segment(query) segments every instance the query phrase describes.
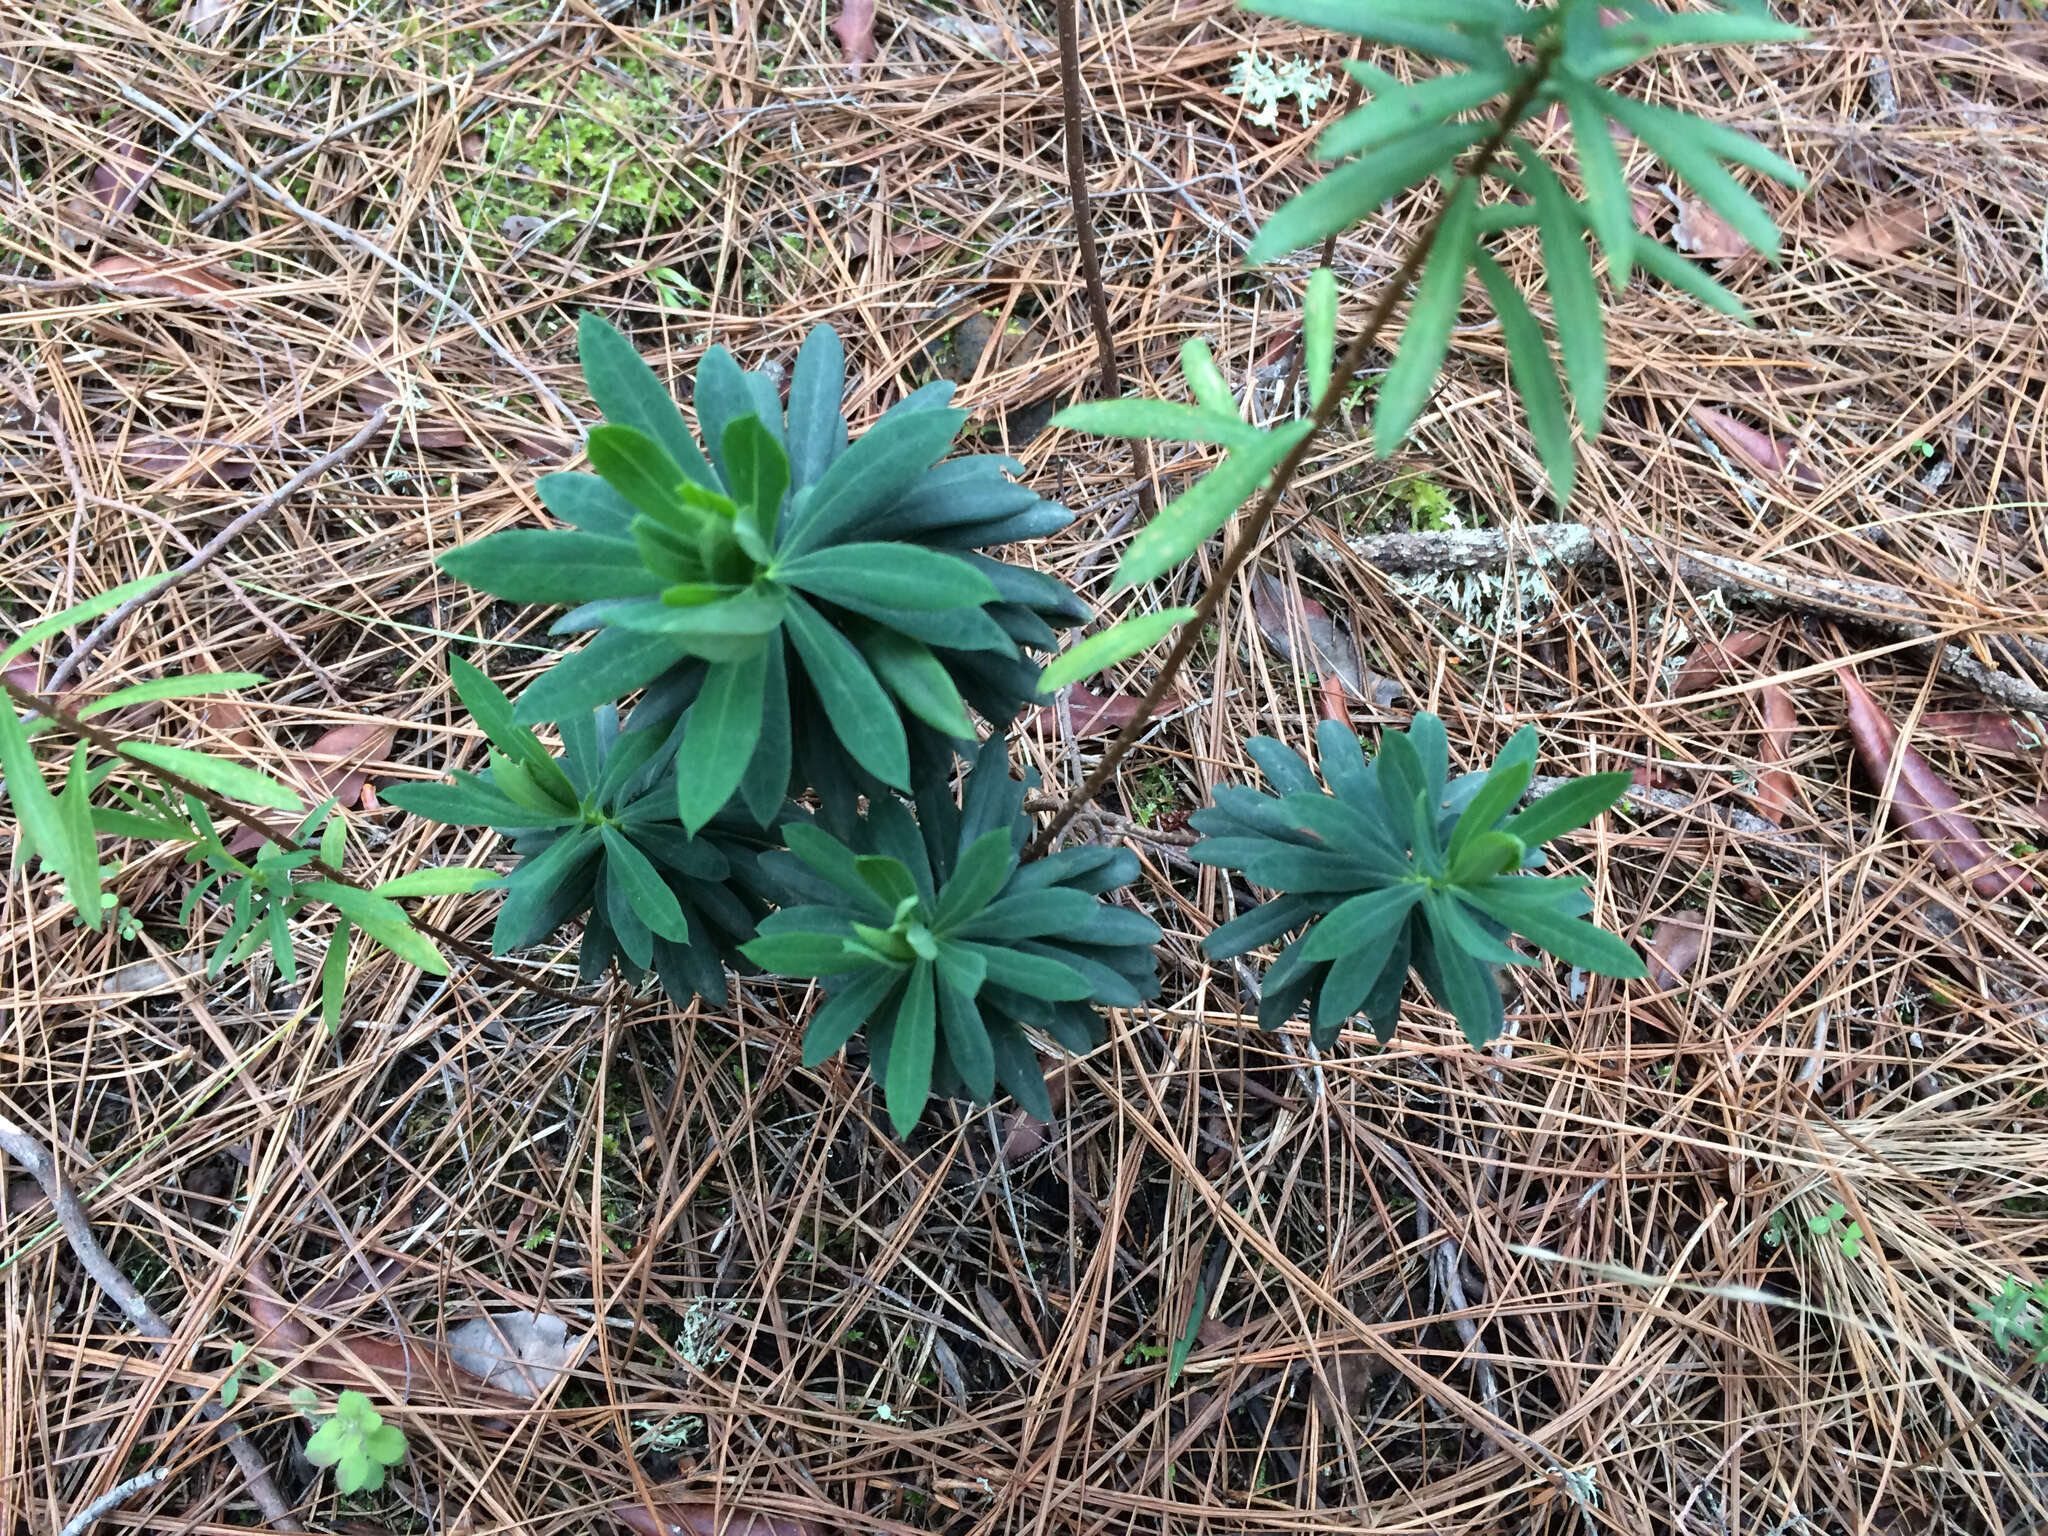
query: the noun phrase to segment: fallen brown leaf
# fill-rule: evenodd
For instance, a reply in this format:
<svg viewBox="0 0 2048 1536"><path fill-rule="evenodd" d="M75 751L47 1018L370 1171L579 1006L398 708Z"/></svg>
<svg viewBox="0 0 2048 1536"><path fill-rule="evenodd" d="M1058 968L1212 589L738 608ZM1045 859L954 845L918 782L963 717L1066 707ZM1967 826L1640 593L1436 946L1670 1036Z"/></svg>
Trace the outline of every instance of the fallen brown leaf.
<svg viewBox="0 0 2048 1536"><path fill-rule="evenodd" d="M1347 696L1385 709L1401 696L1400 686L1391 680L1372 675L1365 666L1358 643L1348 626L1337 623L1319 601L1304 595L1290 617L1291 602L1288 588L1276 578L1261 572L1253 578L1253 614L1264 639L1284 661L1303 669L1337 678ZM1304 662L1295 656L1295 636L1307 639L1309 654Z"/></svg>
<svg viewBox="0 0 2048 1536"><path fill-rule="evenodd" d="M1701 259L1722 260L1752 255L1752 247L1711 207L1698 198L1678 199L1678 216L1672 231L1672 243L1680 250Z"/></svg>
<svg viewBox="0 0 2048 1536"><path fill-rule="evenodd" d="M2012 716L1994 711L1926 712L1919 723L1927 731L1996 755L2019 756L2043 748L2044 740L2038 732L2024 727Z"/></svg>
<svg viewBox="0 0 2048 1536"><path fill-rule="evenodd" d="M172 263L117 253L102 257L91 264L95 276L128 290L170 297L231 298L238 293L238 286L213 268L188 262Z"/></svg>
<svg viewBox="0 0 2048 1536"><path fill-rule="evenodd" d="M1967 878L1979 894L1996 897L2014 889L2027 894L2037 889L2030 875L1992 848L1961 808L1960 799L1919 752L1908 743L1901 745L1897 728L1846 665L1836 669L1847 700L1847 725L1866 773L1881 786L1888 777L1895 757L1900 765L1893 791L1892 814L1903 832L1926 845L1936 866Z"/></svg>
<svg viewBox="0 0 2048 1536"><path fill-rule="evenodd" d="M671 1501L651 1504L638 1499L615 1502L609 1513L626 1527L645 1536L823 1536L824 1527L810 1520L735 1509L730 1505L694 1499L681 1502Z"/></svg>
<svg viewBox="0 0 2048 1536"><path fill-rule="evenodd" d="M852 75L859 79L864 65L875 57L875 0L844 0L840 12L831 24L831 30L840 43Z"/></svg>
<svg viewBox="0 0 2048 1536"><path fill-rule="evenodd" d="M1788 481L1797 488L1810 491L1820 489L1825 481L1813 466L1797 457L1798 444L1790 439L1773 437L1712 408L1695 404L1690 413L1695 422L1726 450L1763 478L1783 483Z"/></svg>
<svg viewBox="0 0 2048 1536"><path fill-rule="evenodd" d="M127 216L153 179L154 160L127 140L116 140L108 146L89 179L89 197L102 211L103 222L110 225Z"/></svg>
<svg viewBox="0 0 2048 1536"><path fill-rule="evenodd" d="M1057 696L1065 701L1076 738L1110 734L1122 729L1137 713L1141 700L1138 696L1126 694L1097 695L1082 684L1074 683L1060 690ZM1059 709L1057 705L1040 706L1029 723L1030 730L1046 739L1060 739ZM1169 700L1162 708L1172 707Z"/></svg>
<svg viewBox="0 0 2048 1536"><path fill-rule="evenodd" d="M327 730L311 744L288 759L296 778L313 791L312 798L316 803L331 796L344 806L357 802L366 789L368 764L386 756L395 737L395 725L377 722L355 722ZM264 839L252 829L244 826L226 843L231 855L256 849Z"/></svg>
<svg viewBox="0 0 2048 1536"><path fill-rule="evenodd" d="M1781 686L1772 683L1761 690L1757 702L1763 725L1763 732L1759 742L1758 759L1762 766L1758 775L1756 799L1760 814L1774 825L1781 825L1785 817L1800 808L1800 797L1796 777L1779 765L1789 760L1796 723L1796 713L1791 694Z"/></svg>
<svg viewBox="0 0 2048 1536"><path fill-rule="evenodd" d="M472 1319L449 1331L447 1338L448 1350L455 1363L490 1384L526 1401L532 1401L580 1362L595 1340L587 1330L570 1338L566 1322L552 1312L494 1314Z"/></svg>
<svg viewBox="0 0 2048 1536"><path fill-rule="evenodd" d="M1706 937L1703 915L1695 913L1684 913L1665 918L1657 923L1645 946L1645 957L1653 984L1660 990L1672 990L1685 984L1688 976L1706 950Z"/></svg>
<svg viewBox="0 0 2048 1536"><path fill-rule="evenodd" d="M1941 205L1931 202L1917 203L1895 202L1873 210L1828 241L1831 252L1842 259L1865 263L1873 263L1911 251L1925 240L1942 213Z"/></svg>
<svg viewBox="0 0 2048 1536"><path fill-rule="evenodd" d="M1740 664L1760 652L1770 639L1773 631L1750 629L1735 632L1724 638L1702 641L1679 669L1672 683L1672 693L1676 698L1707 690L1734 673Z"/></svg>
<svg viewBox="0 0 2048 1536"><path fill-rule="evenodd" d="M249 480L256 473L253 461L220 450L216 445L201 445L176 434L157 434L128 440L121 444L98 444L104 451L117 454L125 470L156 478L160 489L194 483L224 486Z"/></svg>

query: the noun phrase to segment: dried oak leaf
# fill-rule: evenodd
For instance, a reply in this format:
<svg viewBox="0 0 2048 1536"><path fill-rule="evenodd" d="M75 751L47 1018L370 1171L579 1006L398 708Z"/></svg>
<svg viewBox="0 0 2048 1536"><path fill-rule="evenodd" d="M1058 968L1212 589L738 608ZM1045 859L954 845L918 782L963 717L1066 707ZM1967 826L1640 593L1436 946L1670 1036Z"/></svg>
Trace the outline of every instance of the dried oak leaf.
<svg viewBox="0 0 2048 1536"><path fill-rule="evenodd" d="M544 1311L493 1314L471 1319L448 1332L448 1351L456 1363L491 1385L531 1402L579 1363L595 1341L587 1330L571 1337L566 1322L556 1314Z"/></svg>
<svg viewBox="0 0 2048 1536"><path fill-rule="evenodd" d="M1707 949L1704 917L1696 913L1683 913L1664 918L1656 924L1645 946L1645 956L1651 981L1660 990L1671 990L1683 985Z"/></svg>
<svg viewBox="0 0 2048 1536"><path fill-rule="evenodd" d="M1261 572L1253 577L1253 612L1262 636L1283 660L1302 669L1337 678L1348 696L1385 709L1401 696L1400 684L1373 674L1365 667L1358 642L1349 627L1335 622L1321 602L1304 595L1293 612L1288 588L1276 578ZM1296 658L1295 636L1307 639L1309 654L1305 660Z"/></svg>
<svg viewBox="0 0 2048 1536"><path fill-rule="evenodd" d="M378 722L356 722L328 729L310 745L288 758L294 777L314 792L311 798L316 803L331 796L345 806L360 800L367 782L366 765L387 755L395 736L395 725ZM264 839L252 829L243 827L227 842L227 850L234 855L255 849Z"/></svg>
<svg viewBox="0 0 2048 1536"><path fill-rule="evenodd" d="M1814 467L1797 456L1798 444L1791 439L1772 437L1715 409L1695 404L1690 413L1696 423L1723 448L1763 478L1806 491L1816 491L1824 485L1824 479Z"/></svg>
<svg viewBox="0 0 2048 1536"><path fill-rule="evenodd" d="M1828 241L1829 248L1836 257L1859 263L1873 263L1895 257L1915 248L1924 241L1944 213L1940 204L1930 201L1921 203L1895 202L1874 209Z"/></svg>
<svg viewBox="0 0 2048 1536"><path fill-rule="evenodd" d="M1139 696L1127 694L1098 695L1082 684L1076 683L1059 690L1056 696L1065 702L1076 739L1119 732L1137 713L1141 700ZM1034 734L1049 740L1062 739L1058 704L1038 707L1027 724ZM1162 710L1173 708L1173 700L1162 702Z"/></svg>
<svg viewBox="0 0 2048 1536"><path fill-rule="evenodd" d="M186 262L166 262L118 253L105 256L93 262L91 269L96 276L125 290L169 297L191 297L215 299L232 302L239 292L238 286L213 267Z"/></svg>
<svg viewBox="0 0 2048 1536"><path fill-rule="evenodd" d="M1903 832L1926 845L1933 860L1941 869L1966 877L1979 894L1995 897L2012 890L2031 894L2037 887L2029 874L1992 848L1962 809L1960 799L1911 743L1901 745L1897 728L1846 665L1836 670L1847 700L1847 726L1866 773L1880 786L1889 777L1895 756L1900 764L1893 791L1892 814Z"/></svg>

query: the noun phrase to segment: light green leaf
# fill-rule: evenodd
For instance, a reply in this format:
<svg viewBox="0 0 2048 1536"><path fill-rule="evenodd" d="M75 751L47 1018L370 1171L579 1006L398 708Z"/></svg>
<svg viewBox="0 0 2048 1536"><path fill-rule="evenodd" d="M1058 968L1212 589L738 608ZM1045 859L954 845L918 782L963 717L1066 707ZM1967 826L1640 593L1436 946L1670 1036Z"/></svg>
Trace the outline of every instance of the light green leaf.
<svg viewBox="0 0 2048 1536"><path fill-rule="evenodd" d="M791 596L788 607L788 631L837 737L857 763L888 785L909 790L908 742L897 708L857 649L801 597Z"/></svg>
<svg viewBox="0 0 2048 1536"><path fill-rule="evenodd" d="M694 537L705 525L706 514L682 495L685 478L677 463L651 438L631 426L607 424L590 430L585 448L593 469L639 511L686 537Z"/></svg>
<svg viewBox="0 0 2048 1536"><path fill-rule="evenodd" d="M914 715L946 735L973 742L977 733L956 684L939 658L920 641L882 626L855 626L851 636L879 680Z"/></svg>
<svg viewBox="0 0 2048 1536"><path fill-rule="evenodd" d="M1524 844L1532 848L1584 826L1621 799L1631 784L1629 773L1611 772L1575 779L1543 796L1503 824L1500 830L1519 838Z"/></svg>
<svg viewBox="0 0 2048 1536"><path fill-rule="evenodd" d="M233 673L166 677L125 687L76 710L77 718L84 719L109 711L152 701L210 695L258 685L269 680L260 674L239 672Z"/></svg>
<svg viewBox="0 0 2048 1536"><path fill-rule="evenodd" d="M450 674L459 698L487 739L519 763L536 786L550 799L570 808L576 805L579 797L566 773L529 730L516 723L510 700L481 670L459 656L450 659Z"/></svg>
<svg viewBox="0 0 2048 1536"><path fill-rule="evenodd" d="M1704 304L1745 324L1753 324L1753 318L1742 300L1687 257L1648 237L1637 237L1633 246L1635 259L1646 272L1689 294Z"/></svg>
<svg viewBox="0 0 2048 1536"><path fill-rule="evenodd" d="M1566 75L1555 76L1569 111L1584 186L1586 216L1607 258L1607 278L1610 290L1618 292L1627 285L1637 238L1632 195L1607 120L1607 95Z"/></svg>
<svg viewBox="0 0 2048 1536"><path fill-rule="evenodd" d="M1375 457L1383 460L1391 456L1406 437L1430 396L1447 352L1474 252L1475 185L1467 178L1460 178L1452 193L1411 305L1394 363L1385 376L1376 401L1373 433Z"/></svg>
<svg viewBox="0 0 2048 1536"><path fill-rule="evenodd" d="M1334 273L1327 266L1319 266L1310 276L1304 300L1303 321L1304 372L1311 403L1320 402L1329 387L1335 352L1338 292Z"/></svg>
<svg viewBox="0 0 2048 1536"><path fill-rule="evenodd" d="M331 1035L338 1030L345 996L350 925L345 918L338 917L321 965L319 979L323 1022Z"/></svg>
<svg viewBox="0 0 2048 1536"><path fill-rule="evenodd" d="M1523 166L1523 184L1535 202L1547 289L1550 297L1560 350L1582 431L1590 442L1604 420L1608 361L1603 312L1581 225L1568 193L1538 151L1517 138L1514 149Z"/></svg>
<svg viewBox="0 0 2048 1536"><path fill-rule="evenodd" d="M1208 444L1235 448L1257 443L1262 430L1240 419L1233 408L1221 410L1205 401L1195 406L1157 400L1127 399L1115 401L1082 403L1063 410L1053 418L1053 425L1109 437L1145 439L1151 441Z"/></svg>
<svg viewBox="0 0 2048 1536"><path fill-rule="evenodd" d="M472 893L500 879L498 871L489 868L462 866L445 866L417 869L373 887L372 894L385 898L418 897Z"/></svg>
<svg viewBox="0 0 2048 1536"><path fill-rule="evenodd" d="M1118 567L1113 585L1117 590L1152 579L1187 559L1263 484L1267 476L1303 437L1313 430L1313 423L1305 420L1283 424L1268 431L1258 447L1235 451L1168 505L1134 538Z"/></svg>
<svg viewBox="0 0 2048 1536"><path fill-rule="evenodd" d="M1721 165L1694 130L1700 119L1635 101L1618 93L1602 92L1606 110L1664 160L1751 246L1775 263L1781 253L1780 233L1769 211Z"/></svg>
<svg viewBox="0 0 2048 1536"><path fill-rule="evenodd" d="M1240 421L1239 406L1225 376L1217 365L1206 341L1199 337L1189 337L1183 342L1179 355L1184 377L1188 384L1191 395L1199 407L1213 414Z"/></svg>
<svg viewBox="0 0 2048 1536"><path fill-rule="evenodd" d="M1139 614L1121 620L1103 631L1083 639L1043 668L1039 681L1039 692L1046 695L1147 650L1196 613L1194 607L1177 607L1156 612Z"/></svg>
<svg viewBox="0 0 2048 1536"><path fill-rule="evenodd" d="M303 802L290 789L254 769L193 750L148 742L129 742L121 747L122 754L142 763L165 770L224 797L295 813L303 813Z"/></svg>
<svg viewBox="0 0 2048 1536"><path fill-rule="evenodd" d="M1489 255L1476 251L1477 270L1500 319L1511 374L1529 421L1532 434L1560 511L1568 502L1575 481L1575 450L1562 392L1541 329L1516 285Z"/></svg>
<svg viewBox="0 0 2048 1536"><path fill-rule="evenodd" d="M365 890L326 880L306 881L297 888L303 895L329 901L358 929L392 953L428 974L447 975L448 964L431 941L414 927L405 910L392 901Z"/></svg>
<svg viewBox="0 0 2048 1536"><path fill-rule="evenodd" d="M1289 200L1262 227L1245 256L1246 266L1255 265L1318 242L1377 212L1387 201L1448 169L1457 154L1483 137L1488 130L1485 124L1450 123L1417 131L1368 156L1343 165Z"/></svg>
<svg viewBox="0 0 2048 1536"><path fill-rule="evenodd" d="M1255 14L1277 16L1325 30L1352 35L1437 58L1478 66L1494 64L1503 54L1498 41L1455 30L1454 25L1483 26L1503 31L1521 20L1519 7L1503 8L1486 0L1443 0L1443 4L1415 5L1399 0L1376 0L1366 5L1353 0L1242 0L1242 8ZM1507 9L1517 14L1509 19Z"/></svg>
<svg viewBox="0 0 2048 1536"><path fill-rule="evenodd" d="M1345 115L1323 133L1315 149L1319 159L1332 160L1377 149L1405 135L1467 112L1516 85L1519 71L1505 65L1444 75L1405 86L1369 66L1346 62L1345 69L1373 92L1371 102Z"/></svg>
<svg viewBox="0 0 2048 1536"><path fill-rule="evenodd" d="M103 616L129 599L152 589L169 578L158 572L123 584L68 608L29 627L0 653L0 663L11 661L42 641L78 624Z"/></svg>
<svg viewBox="0 0 2048 1536"><path fill-rule="evenodd" d="M1799 42L1808 37L1804 29L1758 14L1725 11L1720 13L1642 14L1600 31L1602 46L1584 59L1568 58L1568 64L1576 72L1591 79L1629 66L1663 48L1678 46L1719 46Z"/></svg>
<svg viewBox="0 0 2048 1536"><path fill-rule="evenodd" d="M635 427L661 446L692 481L715 489L716 480L698 448L671 395L628 339L597 314L587 311L578 319L579 354L587 389L608 421Z"/></svg>

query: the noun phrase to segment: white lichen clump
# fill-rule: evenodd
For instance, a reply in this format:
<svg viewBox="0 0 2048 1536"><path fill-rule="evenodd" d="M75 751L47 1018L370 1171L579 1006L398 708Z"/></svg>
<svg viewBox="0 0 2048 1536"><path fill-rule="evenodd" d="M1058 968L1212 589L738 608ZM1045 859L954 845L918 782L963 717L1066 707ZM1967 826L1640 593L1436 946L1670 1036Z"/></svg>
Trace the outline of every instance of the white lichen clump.
<svg viewBox="0 0 2048 1536"><path fill-rule="evenodd" d="M1336 93L1336 82L1305 59L1294 57L1283 64L1253 48L1239 53L1226 93L1244 97L1249 121L1268 130L1277 126L1279 105L1291 97L1295 101L1304 126L1318 106Z"/></svg>

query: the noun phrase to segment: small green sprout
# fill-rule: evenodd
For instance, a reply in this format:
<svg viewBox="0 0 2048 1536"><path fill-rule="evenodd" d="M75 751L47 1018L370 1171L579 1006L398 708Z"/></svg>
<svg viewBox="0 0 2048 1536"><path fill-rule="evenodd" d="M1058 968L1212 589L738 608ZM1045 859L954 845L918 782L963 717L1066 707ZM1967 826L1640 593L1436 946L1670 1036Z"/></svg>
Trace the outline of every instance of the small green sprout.
<svg viewBox="0 0 2048 1536"><path fill-rule="evenodd" d="M339 1394L334 1414L309 1438L305 1449L306 1459L316 1466L334 1468L337 1489L346 1496L381 1489L386 1469L404 1460L407 1449L404 1434L396 1427L385 1424L364 1393L346 1389Z"/></svg>

